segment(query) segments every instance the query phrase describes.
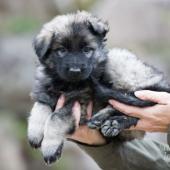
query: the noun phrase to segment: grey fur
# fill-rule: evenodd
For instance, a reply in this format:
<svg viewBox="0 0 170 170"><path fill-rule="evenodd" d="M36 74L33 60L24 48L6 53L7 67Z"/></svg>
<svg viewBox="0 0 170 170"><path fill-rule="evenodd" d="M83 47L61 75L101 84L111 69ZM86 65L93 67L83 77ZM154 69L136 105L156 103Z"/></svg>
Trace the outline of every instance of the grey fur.
<svg viewBox="0 0 170 170"><path fill-rule="evenodd" d="M110 50L108 54L108 58L106 66L106 71L109 75L111 80L113 80L114 86L114 88L119 89L125 89L129 91L135 91L140 89L144 89L145 87L149 87L153 85L160 84L162 84L168 87L163 74L160 72L155 68L139 60L136 55L125 49L114 48Z"/></svg>

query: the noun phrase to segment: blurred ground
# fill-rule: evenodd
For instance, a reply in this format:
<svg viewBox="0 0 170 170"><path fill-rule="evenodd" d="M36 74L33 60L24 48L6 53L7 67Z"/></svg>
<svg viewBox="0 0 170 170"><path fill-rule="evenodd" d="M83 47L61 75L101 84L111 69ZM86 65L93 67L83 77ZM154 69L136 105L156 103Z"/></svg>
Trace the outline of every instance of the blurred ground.
<svg viewBox="0 0 170 170"><path fill-rule="evenodd" d="M34 76L36 57L32 48L32 40L40 28L42 24L46 22L56 15L74 11L78 9L84 9L92 12L108 21L110 26L110 31L108 35L108 47L116 47L127 48L133 51L144 60L155 65L165 72L168 78L170 71L170 0L125 0L127 1L119 0L97 0L67 0L63 1L55 0L28 0L30 1L22 0L0 0L0 152L0 170L34 170L39 169L44 170L48 169L67 170L74 170L76 169L87 170L91 169L98 170L97 166L74 145L69 143L65 149L64 155L60 161L52 167L48 167L44 165L42 158L39 152L31 149L27 143L26 136L26 123L29 111L32 104L30 100L29 93L31 89Z"/></svg>

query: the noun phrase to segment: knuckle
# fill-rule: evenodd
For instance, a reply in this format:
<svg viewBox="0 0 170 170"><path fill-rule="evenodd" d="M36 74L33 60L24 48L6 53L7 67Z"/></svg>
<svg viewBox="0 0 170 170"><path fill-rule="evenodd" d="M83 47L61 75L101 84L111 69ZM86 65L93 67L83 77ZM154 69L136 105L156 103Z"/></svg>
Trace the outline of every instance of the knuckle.
<svg viewBox="0 0 170 170"><path fill-rule="evenodd" d="M167 92L162 92L162 95L170 97L170 94Z"/></svg>
<svg viewBox="0 0 170 170"><path fill-rule="evenodd" d="M141 114L140 110L136 109L131 111L131 115L133 115L140 116Z"/></svg>
<svg viewBox="0 0 170 170"><path fill-rule="evenodd" d="M169 100L170 100L170 93L166 92L160 92L162 93L161 96L166 99Z"/></svg>

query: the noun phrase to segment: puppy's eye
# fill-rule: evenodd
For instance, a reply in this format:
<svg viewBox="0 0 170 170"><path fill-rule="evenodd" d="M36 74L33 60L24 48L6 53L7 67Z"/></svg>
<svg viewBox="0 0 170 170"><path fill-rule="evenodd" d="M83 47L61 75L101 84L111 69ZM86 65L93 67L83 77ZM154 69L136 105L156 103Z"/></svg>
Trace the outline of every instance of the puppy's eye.
<svg viewBox="0 0 170 170"><path fill-rule="evenodd" d="M84 54L88 57L91 57L93 53L94 49L91 47L86 46L86 48L85 46L82 50Z"/></svg>
<svg viewBox="0 0 170 170"><path fill-rule="evenodd" d="M58 48L55 50L59 56L63 57L67 52L67 49L63 48L65 47L61 47L59 48Z"/></svg>
<svg viewBox="0 0 170 170"><path fill-rule="evenodd" d="M93 48L86 46L88 47L84 47L83 50L84 53L88 53L94 50L93 49Z"/></svg>

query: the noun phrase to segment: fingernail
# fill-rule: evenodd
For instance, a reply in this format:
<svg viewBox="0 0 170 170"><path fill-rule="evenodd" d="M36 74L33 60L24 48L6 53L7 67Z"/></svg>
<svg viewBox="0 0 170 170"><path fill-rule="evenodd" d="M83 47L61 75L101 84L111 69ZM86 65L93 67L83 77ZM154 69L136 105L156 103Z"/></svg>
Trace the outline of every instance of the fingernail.
<svg viewBox="0 0 170 170"><path fill-rule="evenodd" d="M112 100L107 101L111 104L112 104Z"/></svg>
<svg viewBox="0 0 170 170"><path fill-rule="evenodd" d="M79 102L76 101L74 105L75 107L79 107L79 105L80 107Z"/></svg>
<svg viewBox="0 0 170 170"><path fill-rule="evenodd" d="M64 95L62 93L58 100L64 100Z"/></svg>
<svg viewBox="0 0 170 170"><path fill-rule="evenodd" d="M113 103L116 101L112 100L107 101L111 104L115 104Z"/></svg>

